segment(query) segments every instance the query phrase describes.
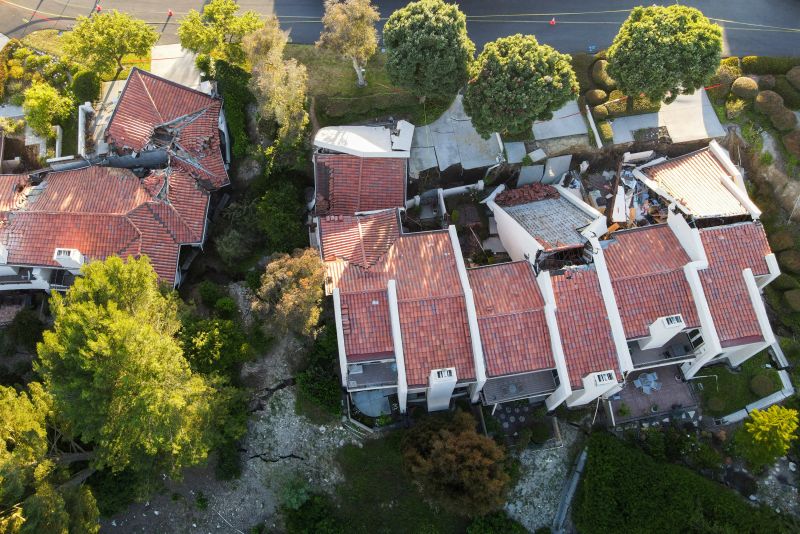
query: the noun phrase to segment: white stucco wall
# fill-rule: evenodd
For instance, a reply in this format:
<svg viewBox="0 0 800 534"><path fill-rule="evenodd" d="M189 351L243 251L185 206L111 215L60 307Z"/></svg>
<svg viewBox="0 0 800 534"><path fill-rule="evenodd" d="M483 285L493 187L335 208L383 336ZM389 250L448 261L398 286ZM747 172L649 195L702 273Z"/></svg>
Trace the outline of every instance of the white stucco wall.
<svg viewBox="0 0 800 534"><path fill-rule="evenodd" d="M498 233L502 243L508 252L513 261L522 261L527 259L532 262L539 251L545 249L534 238L507 213L493 201L488 201L487 205L494 215ZM528 258L524 257L528 254Z"/></svg>

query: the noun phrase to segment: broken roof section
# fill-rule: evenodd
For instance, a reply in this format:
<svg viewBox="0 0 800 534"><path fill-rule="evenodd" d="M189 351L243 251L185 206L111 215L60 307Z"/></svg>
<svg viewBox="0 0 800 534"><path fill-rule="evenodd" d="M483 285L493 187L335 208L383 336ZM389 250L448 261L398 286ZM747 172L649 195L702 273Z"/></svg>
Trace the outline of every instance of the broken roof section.
<svg viewBox="0 0 800 534"><path fill-rule="evenodd" d="M610 370L614 371L618 380L621 376L616 350L598 276L593 265L559 271L551 271L551 277L556 303L556 316L570 382L573 388L583 389L583 378L592 373Z"/></svg>
<svg viewBox="0 0 800 534"><path fill-rule="evenodd" d="M649 326L659 318L678 314L682 315L686 327L693 328L700 326L697 310L683 267L691 261L670 227L666 225L655 225L631 230L615 232L609 240L601 242L627 340L649 336Z"/></svg>
<svg viewBox="0 0 800 534"><path fill-rule="evenodd" d="M771 251L762 225L757 223L743 223L735 225L724 226L700 230L700 234L709 262L709 268L700 271L700 278L722 348L763 341L764 336L751 300L743 270L750 267L754 276L761 276L769 274L769 268L765 258Z"/></svg>
<svg viewBox="0 0 800 534"><path fill-rule="evenodd" d="M588 240L580 232L601 215L593 216L585 210L580 208L571 200L564 197L557 188L549 185L534 183L515 189L503 191L494 198L494 202L507 213L547 251L552 251L583 247Z"/></svg>
<svg viewBox="0 0 800 534"><path fill-rule="evenodd" d="M186 171L200 184L210 190L226 186L229 182L221 149L219 117L222 105L221 99L167 80L133 67L105 131L105 138L119 153L138 152L147 149L167 148L174 162L180 161Z"/></svg>
<svg viewBox="0 0 800 534"><path fill-rule="evenodd" d="M544 311L545 303L531 264L526 261L500 264L468 270L467 274L474 294L476 312L488 378L556 368L552 349L550 334Z"/></svg>
<svg viewBox="0 0 800 534"><path fill-rule="evenodd" d="M684 213L700 218L743 216L750 214L754 219L760 217L760 211L750 200L744 188L741 175L731 160L727 152L718 145L715 140L707 147L689 154L657 163L643 166L634 170L634 175L650 188L669 202L675 202Z"/></svg>
<svg viewBox="0 0 800 534"><path fill-rule="evenodd" d="M409 158L414 129L414 125L401 119L393 128L385 126L330 126L319 129L314 138L314 147L338 153L347 154L361 158Z"/></svg>
<svg viewBox="0 0 800 534"><path fill-rule="evenodd" d="M345 154L315 154L316 211L317 215L332 215L351 216L357 213L395 208L405 207L406 160L398 158L362 158Z"/></svg>

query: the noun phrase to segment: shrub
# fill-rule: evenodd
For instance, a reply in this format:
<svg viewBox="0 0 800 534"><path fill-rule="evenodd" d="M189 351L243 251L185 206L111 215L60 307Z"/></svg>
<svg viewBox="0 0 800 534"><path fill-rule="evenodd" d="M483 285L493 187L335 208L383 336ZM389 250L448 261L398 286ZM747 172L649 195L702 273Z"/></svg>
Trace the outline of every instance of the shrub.
<svg viewBox="0 0 800 534"><path fill-rule="evenodd" d="M776 79L774 75L763 75L759 77L757 82L758 84L759 90L771 90L775 88Z"/></svg>
<svg viewBox="0 0 800 534"><path fill-rule="evenodd" d="M600 60L596 61L592 67L592 78L595 83L602 88L608 91L613 90L616 86L616 81L607 73L608 63L604 58Z"/></svg>
<svg viewBox="0 0 800 534"><path fill-rule="evenodd" d="M745 111L746 105L746 101L740 98L732 98L725 102L726 116L729 119L734 119L740 115Z"/></svg>
<svg viewBox="0 0 800 534"><path fill-rule="evenodd" d="M251 353L251 349L239 322L225 319L197 319L193 317L185 318L180 334L185 358L193 370L203 373L220 373L224 374L231 370L235 365L248 359Z"/></svg>
<svg viewBox="0 0 800 534"><path fill-rule="evenodd" d="M786 78L791 84L795 89L800 90L800 66L795 66L786 73Z"/></svg>
<svg viewBox="0 0 800 534"><path fill-rule="evenodd" d="M214 310L220 317L229 319L237 316L239 311L236 303L233 298L227 296L223 296L214 303Z"/></svg>
<svg viewBox="0 0 800 534"><path fill-rule="evenodd" d="M632 115L647 113L653 113L659 111L661 104L661 100L652 100L644 95L640 94L627 99L628 104L627 109L628 114L634 114Z"/></svg>
<svg viewBox="0 0 800 534"><path fill-rule="evenodd" d="M83 70L75 74L72 82L71 89L78 104L81 105L86 102L95 102L100 98L101 84L100 79L95 72L87 70Z"/></svg>
<svg viewBox="0 0 800 534"><path fill-rule="evenodd" d="M796 279L789 275L785 273L781 273L770 285L779 291L786 291L800 288L800 283ZM772 250L775 250L774 246Z"/></svg>
<svg viewBox="0 0 800 534"><path fill-rule="evenodd" d="M783 98L774 91L767 90L759 92L755 99L755 106L756 110L764 114L769 115L773 113L776 110L783 108Z"/></svg>
<svg viewBox="0 0 800 534"><path fill-rule="evenodd" d="M597 120L602 120L607 118L609 114L607 107L604 105L597 105L592 108L592 116Z"/></svg>
<svg viewBox="0 0 800 534"><path fill-rule="evenodd" d="M341 384L339 383L337 370L338 362L338 349L335 329L328 324L319 333L307 358L307 367L297 377L298 393L332 414L338 415L341 408Z"/></svg>
<svg viewBox="0 0 800 534"><path fill-rule="evenodd" d="M774 91L780 95L784 100L784 105L789 108L796 110L800 109L800 92L791 84L786 76L777 76L775 84ZM797 67L799 71L800 67Z"/></svg>
<svg viewBox="0 0 800 534"><path fill-rule="evenodd" d="M229 227L214 239L214 244L217 252L221 260L228 266L235 266L244 258L248 257L253 253L254 241L247 235L234 227Z"/></svg>
<svg viewBox="0 0 800 534"><path fill-rule="evenodd" d="M283 509L286 530L287 534L342 534L348 531L345 527L337 518L335 505L327 495L321 494L314 494L301 506L295 510L287 507Z"/></svg>
<svg viewBox="0 0 800 534"><path fill-rule="evenodd" d="M214 64L214 69L220 92L223 98L225 115L232 140L232 154L234 158L241 158L247 155L250 142L247 130L247 109L250 104L255 103L255 99L248 87L251 75L243 69L218 59Z"/></svg>
<svg viewBox="0 0 800 534"><path fill-rule="evenodd" d="M775 385L770 377L764 374L760 374L753 377L750 382L749 387L751 392L758 397L762 398L769 395L775 391Z"/></svg>
<svg viewBox="0 0 800 534"><path fill-rule="evenodd" d="M532 442L540 445L546 442L551 437L552 425L545 421L537 421L529 427L531 431L531 440Z"/></svg>
<svg viewBox="0 0 800 534"><path fill-rule="evenodd" d="M291 182L283 181L275 187L267 191L256 207L259 215L259 226L266 236L270 252L289 252L306 244L308 239L302 220L302 215L305 207L301 199L301 194Z"/></svg>
<svg viewBox="0 0 800 534"><path fill-rule="evenodd" d="M613 142L613 129L611 123L608 121L600 121L597 125L600 136L603 143L609 143Z"/></svg>
<svg viewBox="0 0 800 534"><path fill-rule="evenodd" d="M595 106L601 104L607 100L608 96L606 92L601 89L593 89L586 92L585 95L586 100L590 105Z"/></svg>
<svg viewBox="0 0 800 534"><path fill-rule="evenodd" d="M796 431L798 427L798 414L796 410L774 405L765 410L753 410L741 429L737 431L734 437L735 450L745 458L752 469L757 471L770 464L787 453L792 442L798 438Z"/></svg>
<svg viewBox="0 0 800 534"><path fill-rule="evenodd" d="M217 301L227 295L223 287L208 280L205 280L199 284L198 290L202 303L211 309L215 305Z"/></svg>
<svg viewBox="0 0 800 534"><path fill-rule="evenodd" d="M760 164L764 166L768 166L772 164L773 160L773 156L771 152L765 151L759 156L759 160Z"/></svg>
<svg viewBox="0 0 800 534"><path fill-rule="evenodd" d="M721 59L720 64L727 67L739 70L741 73L740 61L738 57L734 56Z"/></svg>
<svg viewBox="0 0 800 534"><path fill-rule="evenodd" d="M773 57L751 56L746 56L742 58L742 70L748 74L784 74L794 67L800 65L800 57Z"/></svg>
<svg viewBox="0 0 800 534"><path fill-rule="evenodd" d="M18 349L22 349L28 352L35 352L37 343L42 340L42 334L45 328L44 324L39 318L38 314L33 310L29 308L22 308L14 317L12 321L6 329L4 342L5 342L9 351L14 351Z"/></svg>
<svg viewBox="0 0 800 534"><path fill-rule="evenodd" d="M784 135L782 139L785 147L788 152L796 157L800 158L800 130L795 130L785 135Z"/></svg>
<svg viewBox="0 0 800 534"><path fill-rule="evenodd" d="M707 90L709 96L715 103L723 103L729 94L733 81L741 76L741 70L737 67L733 67L722 65L717 70L715 74L711 79L709 85L713 87Z"/></svg>
<svg viewBox="0 0 800 534"><path fill-rule="evenodd" d="M507 515L506 511L499 511L476 518L467 528L466 534L526 534L527 530L519 523Z"/></svg>
<svg viewBox="0 0 800 534"><path fill-rule="evenodd" d="M732 92L737 96L743 99L750 100L754 99L758 93L758 85L756 81L751 78L744 76L735 79L731 87Z"/></svg>
<svg viewBox="0 0 800 534"><path fill-rule="evenodd" d="M768 115L773 126L780 131L785 132L793 130L797 123L797 116L792 111L785 107L782 107Z"/></svg>
<svg viewBox="0 0 800 534"><path fill-rule="evenodd" d="M800 251L793 249L789 249L778 254L779 263L782 268L794 274L800 274Z"/></svg>
<svg viewBox="0 0 800 534"><path fill-rule="evenodd" d="M608 101L604 104L607 109L610 116L619 116L625 113L627 106L627 99L623 93L619 90L613 90L609 95Z"/></svg>

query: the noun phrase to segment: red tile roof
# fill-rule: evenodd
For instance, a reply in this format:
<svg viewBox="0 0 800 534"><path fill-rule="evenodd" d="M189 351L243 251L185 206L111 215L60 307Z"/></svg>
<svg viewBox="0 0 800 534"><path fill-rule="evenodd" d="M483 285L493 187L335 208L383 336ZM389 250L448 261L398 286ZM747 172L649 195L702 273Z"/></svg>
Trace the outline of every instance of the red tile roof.
<svg viewBox="0 0 800 534"><path fill-rule="evenodd" d="M682 266L691 261L670 228L664 224L627 231L616 232L605 248L604 253L626 336L629 340L649 336L649 325L661 317L681 314L687 327L694 328L700 325L696 306Z"/></svg>
<svg viewBox="0 0 800 534"><path fill-rule="evenodd" d="M379 358L394 357L394 347L391 332L387 291L366 292L342 294L341 299L341 311L346 355L348 361L363 361Z"/></svg>
<svg viewBox="0 0 800 534"><path fill-rule="evenodd" d="M396 280L399 310L408 386L427 386L430 370L446 367L456 367L459 381L475 379L475 370L469 330L466 315L466 304L458 272L453 246L447 230L399 235L380 258L367 268L343 260L327 261L328 273L332 277L330 283L338 287L342 296L370 292L386 292L389 280ZM325 229L321 228L323 243ZM359 343L370 343L365 339Z"/></svg>
<svg viewBox="0 0 800 534"><path fill-rule="evenodd" d="M700 277L722 347L728 347L763 341L763 335L753 308L742 271L746 268L751 268L755 276L768 274L769 270L764 257L771 252L762 224L744 223L706 229L699 231L709 262L709 268L700 271Z"/></svg>
<svg viewBox="0 0 800 534"><path fill-rule="evenodd" d="M495 203L500 206L514 206L547 199L556 199L560 198L560 193L556 188L550 185L538 183L531 183L515 189L506 189L495 197Z"/></svg>
<svg viewBox="0 0 800 534"><path fill-rule="evenodd" d="M92 166L79 169L47 173L40 184L32 187L30 180L21 198L16 203L16 209L5 213L0 230L0 238L9 250L8 263L22 265L59 266L52 258L55 248L77 248L88 260L101 259L114 255L147 255L160 278L174 284L181 244L202 243L209 198L208 193L198 187L196 182L177 166L167 171L156 171L141 180L129 170Z"/></svg>
<svg viewBox="0 0 800 534"><path fill-rule="evenodd" d="M329 216L320 219L320 236L323 261L329 261L341 259L364 268L374 265L386 252L399 236L400 232L397 212L392 210L361 216Z"/></svg>
<svg viewBox="0 0 800 534"><path fill-rule="evenodd" d="M27 186L28 180L28 175L24 174L16 174L0 175L0 212L9 211L17 207L20 203L24 202L24 198L23 189Z"/></svg>
<svg viewBox="0 0 800 534"><path fill-rule="evenodd" d="M107 141L119 151L139 151L148 147L168 147L173 159L183 162L187 172L207 189L217 189L229 183L222 156L219 131L220 99L134 68L131 72L107 127L105 134Z"/></svg>
<svg viewBox="0 0 800 534"><path fill-rule="evenodd" d="M561 273L551 272L556 304L556 315L570 381L573 388L583 389L582 378L591 373L612 369L620 380L619 364L608 318L595 268L569 269Z"/></svg>
<svg viewBox="0 0 800 534"><path fill-rule="evenodd" d="M341 215L350 216L358 212L405 207L406 160L401 158L364 158L343 154L316 154L315 159L316 192L317 196L316 210L319 215Z"/></svg>
<svg viewBox="0 0 800 534"><path fill-rule="evenodd" d="M474 298L485 362L488 376L493 377L555 368L555 361L553 357L549 331L544 311L544 302L531 265L527 262L514 262L467 270Z"/></svg>

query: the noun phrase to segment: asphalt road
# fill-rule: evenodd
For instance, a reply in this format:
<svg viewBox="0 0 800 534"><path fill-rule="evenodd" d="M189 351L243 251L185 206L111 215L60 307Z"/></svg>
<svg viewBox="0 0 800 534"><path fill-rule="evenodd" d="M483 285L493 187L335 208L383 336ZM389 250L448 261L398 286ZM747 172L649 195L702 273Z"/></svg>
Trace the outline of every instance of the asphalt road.
<svg viewBox="0 0 800 534"><path fill-rule="evenodd" d="M539 40L565 52L581 51L592 45L602 48L609 44L632 6L649 3L644 1L550 0L460 0L459 4L468 17L468 30L479 49L485 43L501 36L517 33L534 33ZM800 51L800 0L696 0L682 3L697 7L724 28L725 55L797 55ZM76 16L90 14L97 3L93 0L0 0L0 33L18 37L36 29L51 28L69 28ZM313 43L321 30L322 0L238 0L243 8L277 14L284 27L291 30L292 41L300 43ZM151 23L162 35L161 44L177 43L176 30L181 16L191 9L200 9L205 0L99 0L101 8L124 10ZM405 4L407 0L374 0L384 20L392 11ZM553 27L548 23L554 16L557 22ZM173 9L174 16L168 17L168 9Z"/></svg>

